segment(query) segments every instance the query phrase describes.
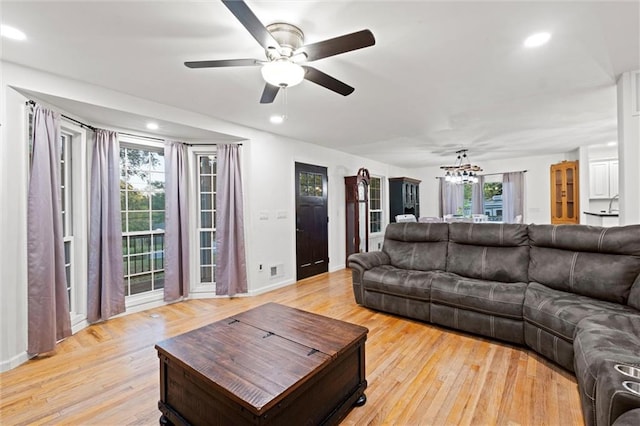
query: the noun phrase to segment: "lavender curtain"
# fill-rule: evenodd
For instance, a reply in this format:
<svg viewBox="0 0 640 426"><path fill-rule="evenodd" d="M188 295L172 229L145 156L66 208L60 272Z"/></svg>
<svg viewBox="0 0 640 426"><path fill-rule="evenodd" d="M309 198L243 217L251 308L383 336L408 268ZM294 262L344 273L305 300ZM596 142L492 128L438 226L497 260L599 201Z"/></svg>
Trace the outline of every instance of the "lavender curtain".
<svg viewBox="0 0 640 426"><path fill-rule="evenodd" d="M58 114L36 105L33 119L32 160L29 184L27 222L28 232L28 353L35 354L52 351L57 341L71 335L69 304L67 293L60 193L60 164L61 152Z"/></svg>
<svg viewBox="0 0 640 426"><path fill-rule="evenodd" d="M88 308L87 316L89 322L104 320L125 311L124 281L119 183L119 146L116 132L97 129L95 135L93 143L93 156L91 174L90 218L88 289Z"/></svg>
<svg viewBox="0 0 640 426"><path fill-rule="evenodd" d="M236 294L247 292L246 260L245 255L242 184L240 168L239 146L234 144L219 144L217 148L216 223L216 245L217 249L216 276L216 294L232 296Z"/></svg>
<svg viewBox="0 0 640 426"><path fill-rule="evenodd" d="M503 173L503 221L506 223L513 223L518 215L523 216L524 206L524 172Z"/></svg>
<svg viewBox="0 0 640 426"><path fill-rule="evenodd" d="M478 182L472 185L472 214L484 214L484 176L477 176Z"/></svg>
<svg viewBox="0 0 640 426"><path fill-rule="evenodd" d="M187 195L188 191L187 180L187 155L185 145L177 142L165 141L165 168L166 174L165 197L165 262L164 301L172 301L188 295L189 285L189 241L188 206Z"/></svg>
<svg viewBox="0 0 640 426"><path fill-rule="evenodd" d="M453 183L446 182L444 178L439 178L439 196L440 200L439 207L440 218L448 214L458 214L458 209L463 207L464 190L463 185L460 185Z"/></svg>

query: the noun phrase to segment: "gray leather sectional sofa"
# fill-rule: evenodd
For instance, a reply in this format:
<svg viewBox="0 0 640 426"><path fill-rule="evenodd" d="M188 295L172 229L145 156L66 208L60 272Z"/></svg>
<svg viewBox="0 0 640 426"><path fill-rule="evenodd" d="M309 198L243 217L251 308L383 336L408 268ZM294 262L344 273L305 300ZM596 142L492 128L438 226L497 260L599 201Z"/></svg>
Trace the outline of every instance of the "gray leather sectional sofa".
<svg viewBox="0 0 640 426"><path fill-rule="evenodd" d="M640 225L606 228L577 225L550 225L443 223L394 223L387 227L382 251L354 254L349 257L348 266L352 269L354 294L357 303L370 308L527 346L577 375L585 422L589 425L632 424L640 425L640 396L624 387L622 382L640 382L640 378L629 377L615 368L616 364L640 368Z"/></svg>

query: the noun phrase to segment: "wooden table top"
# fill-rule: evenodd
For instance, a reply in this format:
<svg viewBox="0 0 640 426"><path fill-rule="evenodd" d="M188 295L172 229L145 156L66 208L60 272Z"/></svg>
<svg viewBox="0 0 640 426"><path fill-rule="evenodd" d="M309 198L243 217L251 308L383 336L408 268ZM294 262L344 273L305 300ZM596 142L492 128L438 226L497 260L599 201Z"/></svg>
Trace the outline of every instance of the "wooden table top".
<svg viewBox="0 0 640 426"><path fill-rule="evenodd" d="M362 339L366 339L367 328L274 303L268 303L258 307L161 342L156 345L159 354L166 356L170 362L176 362L188 372L197 375L210 382L220 392L225 394L257 415L270 408L303 384L332 360Z"/></svg>

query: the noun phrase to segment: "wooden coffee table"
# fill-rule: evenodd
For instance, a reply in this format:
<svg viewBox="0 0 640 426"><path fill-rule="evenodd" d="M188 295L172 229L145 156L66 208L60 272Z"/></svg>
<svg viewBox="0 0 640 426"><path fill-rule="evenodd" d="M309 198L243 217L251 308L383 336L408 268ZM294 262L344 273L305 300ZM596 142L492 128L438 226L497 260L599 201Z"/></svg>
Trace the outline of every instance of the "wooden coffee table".
<svg viewBox="0 0 640 426"><path fill-rule="evenodd" d="M288 425L337 424L353 406L366 403L364 391L367 386L365 375L365 342L368 329L363 327L274 303L269 303L156 344L160 360L160 424L225 425Z"/></svg>

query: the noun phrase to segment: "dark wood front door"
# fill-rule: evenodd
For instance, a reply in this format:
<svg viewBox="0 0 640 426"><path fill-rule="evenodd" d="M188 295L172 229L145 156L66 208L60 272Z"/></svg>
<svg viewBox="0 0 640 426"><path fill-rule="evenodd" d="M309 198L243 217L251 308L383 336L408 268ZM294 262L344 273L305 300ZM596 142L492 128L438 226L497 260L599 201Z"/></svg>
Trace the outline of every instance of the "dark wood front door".
<svg viewBox="0 0 640 426"><path fill-rule="evenodd" d="M327 169L322 167L295 162L296 221L296 275L298 280L328 271L328 226L327 203Z"/></svg>

